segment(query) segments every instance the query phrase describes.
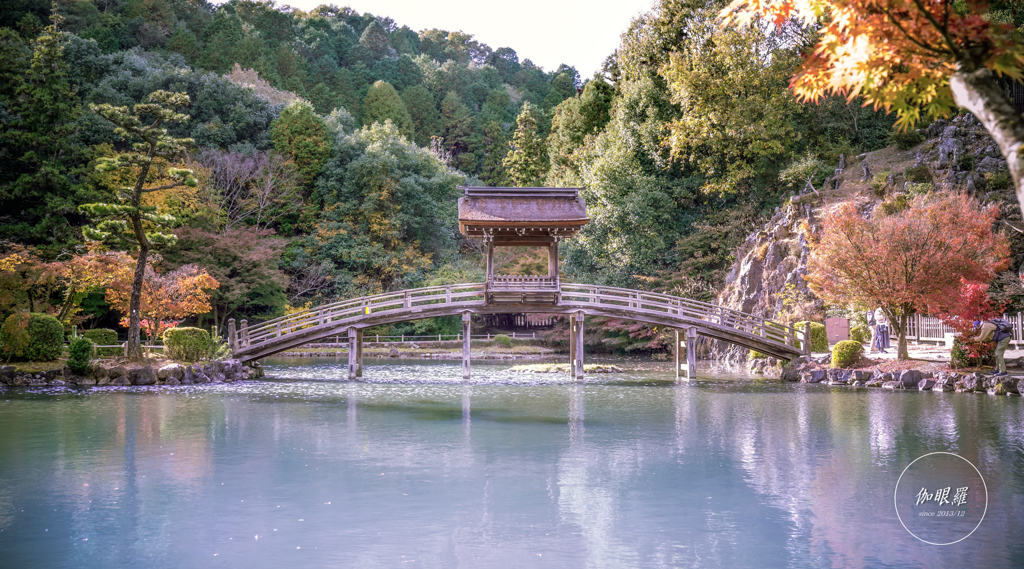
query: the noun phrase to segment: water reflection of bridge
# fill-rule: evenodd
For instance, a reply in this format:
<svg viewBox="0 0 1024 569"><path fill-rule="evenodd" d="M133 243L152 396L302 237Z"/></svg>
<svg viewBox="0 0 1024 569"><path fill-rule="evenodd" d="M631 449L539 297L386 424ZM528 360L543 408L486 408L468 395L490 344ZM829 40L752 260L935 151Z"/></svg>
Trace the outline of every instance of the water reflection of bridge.
<svg viewBox="0 0 1024 569"><path fill-rule="evenodd" d="M251 328L242 320L240 330L229 320L229 343L234 356L246 362L345 332L349 341L349 379L362 376L362 331L368 327L432 317L461 315L463 324L463 377L470 377L470 316L502 314L560 314L570 319L570 374L575 378L583 377L583 331L585 315L621 318L675 329L676 372L691 377L695 368L695 345L698 335L722 340L786 360L809 350L808 330L797 330L793 327L731 309L674 296L620 288L561 282L558 265L558 246L562 240L573 237L588 221L585 204L575 188L464 188L465 196L459 200L459 230L468 237L482 239L486 247L486 282L422 288L362 297L321 306L267 321ZM494 261L495 247L532 247L547 250L547 275L498 275Z"/></svg>

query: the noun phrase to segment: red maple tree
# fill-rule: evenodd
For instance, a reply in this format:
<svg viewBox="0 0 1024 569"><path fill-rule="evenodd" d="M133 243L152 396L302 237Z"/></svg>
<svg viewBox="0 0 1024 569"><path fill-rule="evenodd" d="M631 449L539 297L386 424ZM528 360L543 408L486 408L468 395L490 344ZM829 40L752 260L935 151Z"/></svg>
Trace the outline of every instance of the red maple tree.
<svg viewBox="0 0 1024 569"><path fill-rule="evenodd" d="M992 231L993 222L999 217L996 205L982 208L973 199L961 194L936 193L915 198L906 209L887 216L879 207L870 215L863 214L853 202L838 204L823 220L821 234L811 236L811 256L808 265L808 282L817 294L832 304L882 308L898 335L898 358L907 359L906 330L909 319L918 310L947 306L960 292L961 280L986 283L1008 264L1009 246L1005 237Z"/></svg>
<svg viewBox="0 0 1024 569"><path fill-rule="evenodd" d="M994 350L994 341L980 342L972 340L977 334L975 323L990 320L999 316L1005 307L1005 302L997 302L988 294L989 284L974 282L961 279L959 293L945 300L945 305L932 308L931 312L939 317L943 323L955 329L958 335L956 339L963 347L969 358L976 359Z"/></svg>

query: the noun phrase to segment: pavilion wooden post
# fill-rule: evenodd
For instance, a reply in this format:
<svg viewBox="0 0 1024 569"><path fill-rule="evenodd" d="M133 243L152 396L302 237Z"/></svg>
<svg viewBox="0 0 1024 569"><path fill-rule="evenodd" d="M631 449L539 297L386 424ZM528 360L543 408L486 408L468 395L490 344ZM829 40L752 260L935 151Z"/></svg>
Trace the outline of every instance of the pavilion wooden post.
<svg viewBox="0 0 1024 569"><path fill-rule="evenodd" d="M236 326L234 317L228 320L228 340L229 348L232 353L237 350L238 344L236 334Z"/></svg>
<svg viewBox="0 0 1024 569"><path fill-rule="evenodd" d="M356 332L356 377L363 377L363 330L359 328Z"/></svg>
<svg viewBox="0 0 1024 569"><path fill-rule="evenodd" d="M464 381L470 379L470 366L471 332L471 313L465 310L462 314L463 333L462 368Z"/></svg>
<svg viewBox="0 0 1024 569"><path fill-rule="evenodd" d="M240 329L241 341L242 347L249 347L249 339L247 322L246 318L240 321Z"/></svg>
<svg viewBox="0 0 1024 569"><path fill-rule="evenodd" d="M571 359L570 370L571 379L582 379L584 376L584 315L583 311L579 311L570 316L571 327L570 330L570 355Z"/></svg>
<svg viewBox="0 0 1024 569"><path fill-rule="evenodd" d="M349 327L347 332L348 340L348 380L355 380L357 377L358 360L357 337L357 329L354 327Z"/></svg>
<svg viewBox="0 0 1024 569"><path fill-rule="evenodd" d="M696 327L691 327L687 329L686 338L686 356L687 360L686 367L686 379L691 380L696 378L696 351L697 329Z"/></svg>
<svg viewBox="0 0 1024 569"><path fill-rule="evenodd" d="M493 236L485 239L487 248L486 257L486 277L488 282L491 282L493 275L493 259L494 245Z"/></svg>
<svg viewBox="0 0 1024 569"><path fill-rule="evenodd" d="M805 323L804 330L803 347L802 345L804 355L809 357L811 354L811 325L809 321Z"/></svg>

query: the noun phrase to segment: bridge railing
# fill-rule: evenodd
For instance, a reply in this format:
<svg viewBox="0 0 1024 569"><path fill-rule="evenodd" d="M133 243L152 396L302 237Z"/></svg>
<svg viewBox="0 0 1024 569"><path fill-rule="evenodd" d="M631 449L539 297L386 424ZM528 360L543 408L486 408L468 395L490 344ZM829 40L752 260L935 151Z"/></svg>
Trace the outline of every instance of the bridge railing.
<svg viewBox="0 0 1024 569"><path fill-rule="evenodd" d="M728 308L670 295L612 287L572 284L563 283L561 289L563 302L580 303L606 307L611 306L675 316L680 316L708 322L797 348L801 346L804 332L793 327Z"/></svg>
<svg viewBox="0 0 1024 569"><path fill-rule="evenodd" d="M561 283L561 305L612 308L622 308L629 312L643 312L700 321L723 328L737 331L799 350L804 340L804 332L793 327L731 309L675 296L613 287ZM393 310L412 310L436 305L479 306L485 302L486 283L468 283L422 288L375 295L342 301L304 310L248 328L244 326L234 335L234 345L243 348L260 345L300 330Z"/></svg>
<svg viewBox="0 0 1024 569"><path fill-rule="evenodd" d="M356 317L368 315L394 309L407 309L438 304L469 303L484 300L484 285L479 283L438 286L375 295L337 302L308 309L270 320L247 329L239 335L239 348L260 344L271 339L283 336L298 330Z"/></svg>

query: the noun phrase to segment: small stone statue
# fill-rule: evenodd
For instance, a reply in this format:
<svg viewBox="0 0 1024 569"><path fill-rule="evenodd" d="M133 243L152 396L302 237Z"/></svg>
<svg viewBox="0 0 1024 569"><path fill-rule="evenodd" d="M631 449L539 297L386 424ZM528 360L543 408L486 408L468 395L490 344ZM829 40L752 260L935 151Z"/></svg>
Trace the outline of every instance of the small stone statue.
<svg viewBox="0 0 1024 569"><path fill-rule="evenodd" d="M846 165L845 156L844 154L840 154L839 161L839 166L838 168L841 173L844 170Z"/></svg>
<svg viewBox="0 0 1024 569"><path fill-rule="evenodd" d="M916 154L915 167L919 167L923 165L923 155L920 149L919 149Z"/></svg>
<svg viewBox="0 0 1024 569"><path fill-rule="evenodd" d="M894 187L895 182L894 179L894 173L889 173L886 180L887 186L891 188Z"/></svg>
<svg viewBox="0 0 1024 569"><path fill-rule="evenodd" d="M871 176L868 163L866 161L862 162L863 174L861 181L868 181Z"/></svg>

